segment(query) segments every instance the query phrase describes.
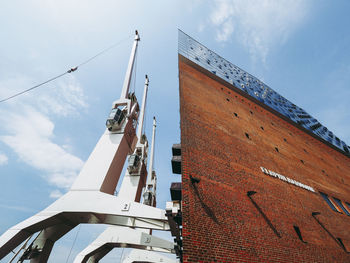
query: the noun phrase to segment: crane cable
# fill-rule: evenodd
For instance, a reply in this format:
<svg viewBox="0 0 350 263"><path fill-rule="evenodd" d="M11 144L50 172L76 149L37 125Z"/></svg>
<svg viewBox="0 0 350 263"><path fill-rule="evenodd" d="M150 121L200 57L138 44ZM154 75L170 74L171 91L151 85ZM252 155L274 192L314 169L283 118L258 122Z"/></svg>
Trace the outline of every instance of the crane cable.
<svg viewBox="0 0 350 263"><path fill-rule="evenodd" d="M113 48L120 45L121 44L127 40L134 35L131 35L126 38L125 38L106 48L95 55L89 58L76 66L71 68L65 72L60 74L45 81L32 87L15 94L1 100L0 99L0 103L4 102L23 94L28 92L41 86L45 84L55 80L67 74L73 73L74 72L80 67L88 63L99 56L107 52Z"/></svg>
<svg viewBox="0 0 350 263"><path fill-rule="evenodd" d="M67 263L69 259L72 252L72 250L75 244L79 233L81 228L81 224L80 223L77 231L73 242L68 255L66 261L66 263Z"/></svg>

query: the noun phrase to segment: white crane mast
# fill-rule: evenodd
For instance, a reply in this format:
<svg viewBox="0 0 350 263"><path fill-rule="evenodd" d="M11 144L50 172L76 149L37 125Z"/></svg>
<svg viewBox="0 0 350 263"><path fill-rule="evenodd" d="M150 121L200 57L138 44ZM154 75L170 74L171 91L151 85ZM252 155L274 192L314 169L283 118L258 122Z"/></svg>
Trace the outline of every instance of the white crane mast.
<svg viewBox="0 0 350 263"><path fill-rule="evenodd" d="M127 99L131 80L132 76L133 69L136 55L138 44L139 40L140 42L140 37L137 30L136 29L135 34L134 43L132 49L130 58L125 77L121 95L121 98L123 98Z"/></svg>
<svg viewBox="0 0 350 263"><path fill-rule="evenodd" d="M152 141L151 150L150 161L149 170L151 174L153 171L154 154L155 135L156 129L156 119L157 118L153 117L153 122L152 137ZM148 177L147 182L147 184L150 184L152 182L152 178L150 177Z"/></svg>
<svg viewBox="0 0 350 263"><path fill-rule="evenodd" d="M89 157L72 187L67 193L45 209L35 215L12 227L0 236L0 260L13 250L34 233L40 232L38 236L21 257L21 260L30 259L32 263L47 262L53 246L56 241L80 223L98 223L161 230L170 230L164 210L146 206L129 200L124 200L113 195L121 173L127 155L133 152L137 138L135 128L139 113L139 107L135 96L129 94L129 88L138 41L140 40L138 33L136 33L126 77L120 99L114 102L111 113L106 123L107 128Z"/></svg>
<svg viewBox="0 0 350 263"><path fill-rule="evenodd" d="M105 231L101 234L90 244L82 251L78 254L73 263L92 262L98 262L114 248L119 247L137 248L152 251L171 253L175 253L174 247L174 243L151 235L151 229L134 229L117 226L110 226L105 229ZM144 154L141 160L141 165L146 169L136 169L137 173L131 175L128 168L125 175L118 195L130 200L140 201L139 192L141 188L136 185L143 186L144 184L144 180L147 176L146 165L146 158ZM156 126L154 120L152 141L151 156L153 155L154 150L155 130ZM134 154L129 157L130 159L138 151L138 147L142 148L147 141L146 139L143 143L138 142ZM146 79L144 95L144 99L147 92L148 83L148 79ZM152 206L155 206L155 198L152 198ZM144 110L145 101L143 101L142 108ZM152 183L155 182L155 178L153 178Z"/></svg>
<svg viewBox="0 0 350 263"><path fill-rule="evenodd" d="M147 179L147 181L145 191L143 195L144 199L143 203L152 207L156 200L155 198L156 196L156 176L155 171L153 171L154 151L155 136L156 128L156 120L154 116L153 121L152 139L151 152L150 156L149 173L150 173Z"/></svg>
<svg viewBox="0 0 350 263"><path fill-rule="evenodd" d="M137 132L137 136L139 140L138 139L138 144L142 144L142 139L141 141L143 126L144 119L145 113L145 111L147 96L148 93L149 79L147 75L145 77L145 81L144 90L141 109L140 114L138 128Z"/></svg>
<svg viewBox="0 0 350 263"><path fill-rule="evenodd" d="M140 114L140 120L137 134L138 140L137 145L132 155L129 156L129 161L126 173L123 179L118 196L124 199L139 202L141 195L142 188L144 187L145 181L147 177L147 171L146 164L147 166L148 148L148 141L146 137L143 138L142 131L145 112L146 100L148 91L149 81L148 77L146 74L144 88L143 99Z"/></svg>

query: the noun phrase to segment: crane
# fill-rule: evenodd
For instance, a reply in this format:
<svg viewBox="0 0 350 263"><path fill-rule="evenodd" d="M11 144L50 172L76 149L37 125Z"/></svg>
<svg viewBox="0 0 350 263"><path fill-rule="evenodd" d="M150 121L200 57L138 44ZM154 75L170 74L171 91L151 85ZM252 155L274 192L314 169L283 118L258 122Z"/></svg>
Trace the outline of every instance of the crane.
<svg viewBox="0 0 350 263"><path fill-rule="evenodd" d="M151 235L151 230L147 229L134 229L118 226L109 226L95 240L76 256L74 263L89 262L98 262L114 248L117 247L125 247L171 253L175 253L174 247L174 243L155 236ZM144 154L139 159L140 164L131 161L132 166L130 166L130 162L122 183L118 196L128 196L136 201L140 201L140 197L138 184L144 187L145 183L141 178L148 178L146 169L142 169L146 164L148 155ZM153 160L155 136L156 122L154 117L153 124L151 151L151 158L149 167L149 171L153 170ZM147 140L145 136L143 141L139 141L136 147L134 154L135 154L143 148L147 145ZM155 187L148 190L146 196L155 196ZM153 172L153 176L151 180L146 180L155 186L155 173ZM151 198L154 202L146 205L154 206L156 205L155 198ZM146 78L144 97L147 91L148 83ZM143 101L141 112L144 112L145 99ZM138 135L142 128L143 127L139 126ZM140 123L139 125L142 125L142 117ZM137 171L134 173L130 173L130 171ZM133 156L132 154L129 158L130 160Z"/></svg>
<svg viewBox="0 0 350 263"><path fill-rule="evenodd" d="M84 223L98 223L161 230L170 230L164 210L144 205L137 202L124 199L113 195L127 156L134 151L137 139L135 130L139 113L139 106L135 95L129 92L130 85L138 44L140 38L138 32L136 31L125 79L120 98L113 102L111 113L106 122L106 129L96 145L71 188L68 192L46 208L33 216L12 227L0 236L0 260L4 257L34 233L40 232L39 234L23 255L33 263L47 262L55 242L79 224Z"/></svg>

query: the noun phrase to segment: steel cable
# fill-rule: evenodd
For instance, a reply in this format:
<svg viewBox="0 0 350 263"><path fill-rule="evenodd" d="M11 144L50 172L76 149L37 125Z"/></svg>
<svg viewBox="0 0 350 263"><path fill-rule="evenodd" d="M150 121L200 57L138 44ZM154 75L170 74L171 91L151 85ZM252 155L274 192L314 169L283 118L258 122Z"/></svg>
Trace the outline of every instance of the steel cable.
<svg viewBox="0 0 350 263"><path fill-rule="evenodd" d="M121 44L125 41L129 39L132 35L131 35L126 38L116 43L101 51L95 55L89 58L76 66L71 68L65 72L60 74L45 81L32 87L17 93L1 100L0 99L0 103L7 101L23 94L28 92L41 86L57 79L67 74L75 72L78 68L88 63L99 56L107 52L115 47L120 45Z"/></svg>

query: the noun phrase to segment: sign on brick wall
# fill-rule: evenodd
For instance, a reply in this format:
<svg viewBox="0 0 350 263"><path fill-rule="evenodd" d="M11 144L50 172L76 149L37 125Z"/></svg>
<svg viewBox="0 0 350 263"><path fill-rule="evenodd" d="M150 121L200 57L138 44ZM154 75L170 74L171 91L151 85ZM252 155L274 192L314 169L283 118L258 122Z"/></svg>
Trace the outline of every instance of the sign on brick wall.
<svg viewBox="0 0 350 263"><path fill-rule="evenodd" d="M297 181L287 177L280 174L267 169L263 167L260 167L263 173L264 173L271 176L279 179L286 182L297 186L303 188L312 192L316 192L315 191L312 187L301 183Z"/></svg>

